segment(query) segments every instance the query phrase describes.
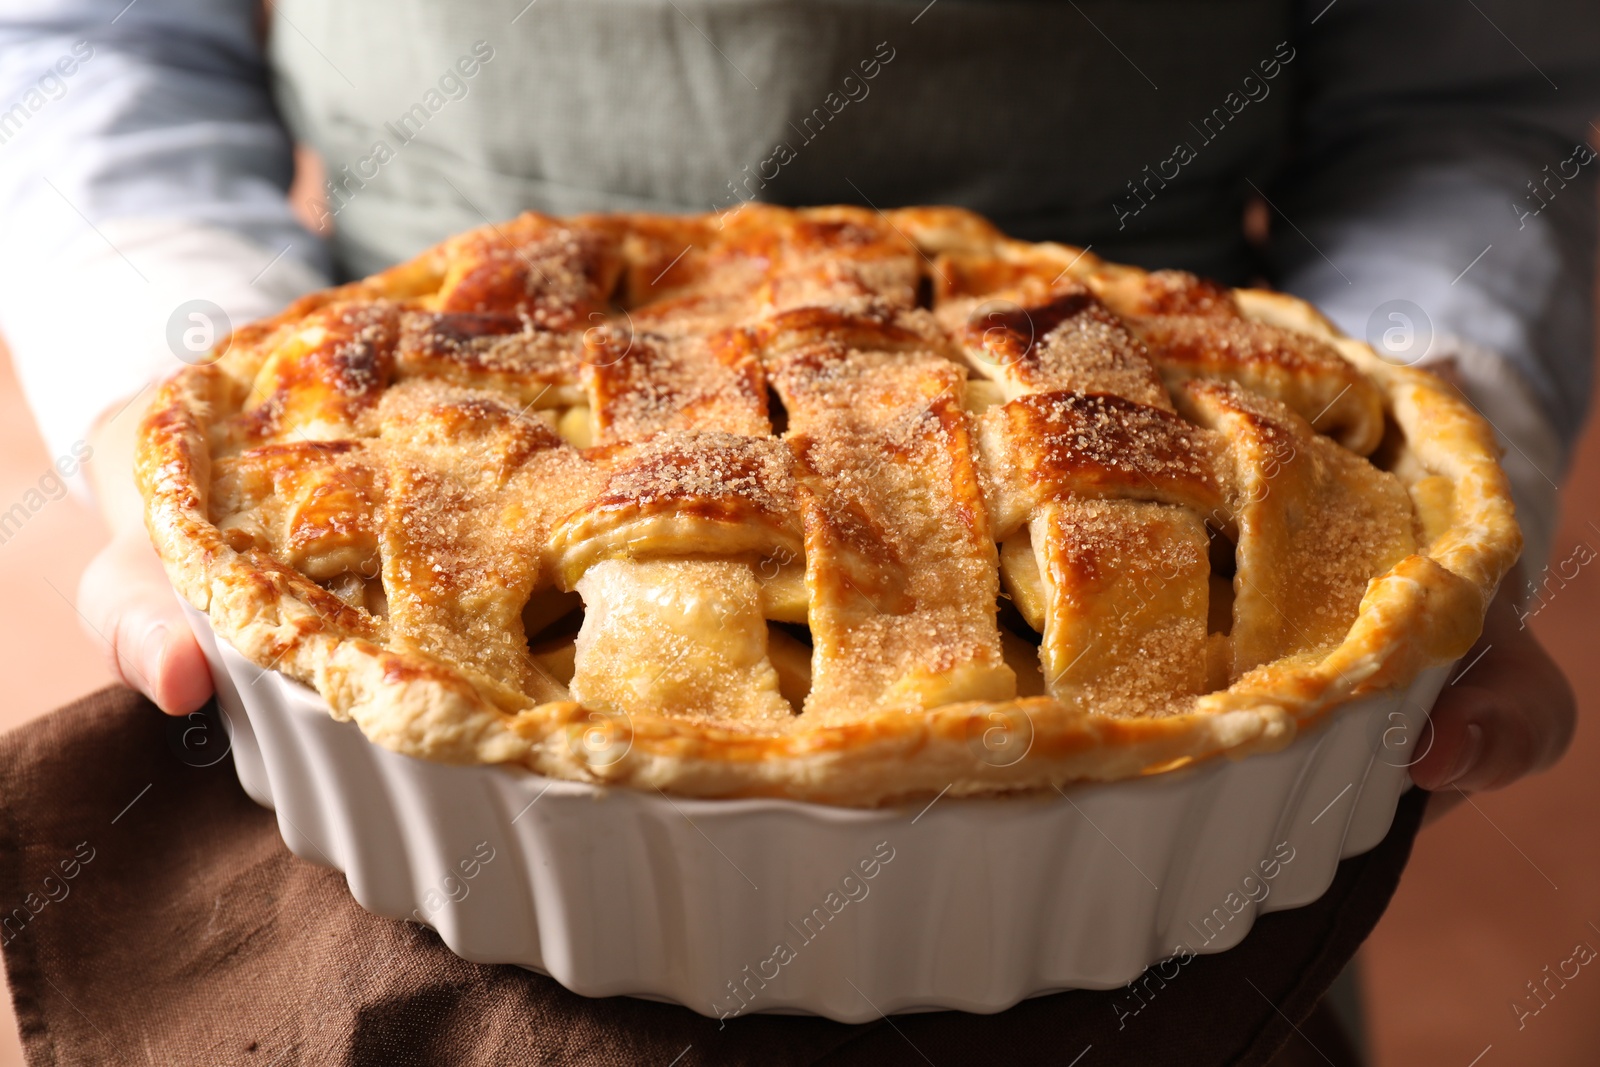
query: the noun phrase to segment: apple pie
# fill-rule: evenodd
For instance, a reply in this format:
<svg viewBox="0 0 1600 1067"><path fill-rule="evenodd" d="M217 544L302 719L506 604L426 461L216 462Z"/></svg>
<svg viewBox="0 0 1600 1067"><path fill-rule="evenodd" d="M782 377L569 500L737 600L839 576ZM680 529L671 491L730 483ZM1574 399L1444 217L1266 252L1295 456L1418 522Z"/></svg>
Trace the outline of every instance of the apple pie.
<svg viewBox="0 0 1600 1067"><path fill-rule="evenodd" d="M1425 371L1387 364L1301 301L1269 291L1229 289L1186 273L1116 266L1076 247L1009 240L981 217L956 209L782 208L751 204L720 215L525 216L458 236L383 274L303 298L275 318L239 329L207 361L166 381L142 426L137 468L151 534L177 590L244 656L310 686L377 744L422 759L518 765L546 775L699 796L771 796L859 806L937 793L984 794L1154 773L1215 755L1271 750L1356 697L1404 685L1467 650L1521 542L1492 434L1466 401Z"/></svg>

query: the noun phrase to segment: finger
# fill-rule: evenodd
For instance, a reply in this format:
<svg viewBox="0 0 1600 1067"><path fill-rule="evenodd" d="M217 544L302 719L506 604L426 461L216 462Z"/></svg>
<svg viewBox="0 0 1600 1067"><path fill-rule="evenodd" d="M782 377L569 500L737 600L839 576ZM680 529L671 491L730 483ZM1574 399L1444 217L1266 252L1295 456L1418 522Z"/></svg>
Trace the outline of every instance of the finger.
<svg viewBox="0 0 1600 1067"><path fill-rule="evenodd" d="M203 704L212 691L209 668L152 550L145 544L113 543L92 561L80 584L79 607L90 629L104 642L110 665L120 680L144 693L166 713L184 715Z"/></svg>
<svg viewBox="0 0 1600 1067"><path fill-rule="evenodd" d="M1411 770L1412 779L1421 788L1432 791L1439 791L1457 783L1478 765L1483 753L1484 728L1482 702L1474 699L1471 712L1460 710L1455 699L1458 695L1452 692L1450 702L1441 701L1430 714L1434 744ZM1497 758L1504 760L1510 758L1502 751Z"/></svg>
<svg viewBox="0 0 1600 1067"><path fill-rule="evenodd" d="M175 607L148 631L141 649L142 667L151 685L150 697L165 713L183 716L200 707L210 698L213 687L207 661L179 609Z"/></svg>
<svg viewBox="0 0 1600 1067"><path fill-rule="evenodd" d="M1414 782L1426 789L1437 790L1452 786L1468 791L1498 788L1520 777L1553 764L1569 745L1577 718L1573 691L1560 670L1528 632L1500 629L1476 672L1475 684L1457 684L1446 689L1431 713L1435 744L1411 771Z"/></svg>
<svg viewBox="0 0 1600 1067"><path fill-rule="evenodd" d="M1413 768L1413 779L1425 789L1434 790L1454 786L1466 792L1498 788L1553 763L1568 744L1575 715L1570 689L1564 685L1530 684L1522 692L1504 687L1457 687L1435 709L1432 716L1435 733L1435 747Z"/></svg>
<svg viewBox="0 0 1600 1067"><path fill-rule="evenodd" d="M212 689L208 665L169 590L149 590L145 596L131 596L119 605L109 631L113 668L126 683L147 695L164 713L182 716L203 705Z"/></svg>

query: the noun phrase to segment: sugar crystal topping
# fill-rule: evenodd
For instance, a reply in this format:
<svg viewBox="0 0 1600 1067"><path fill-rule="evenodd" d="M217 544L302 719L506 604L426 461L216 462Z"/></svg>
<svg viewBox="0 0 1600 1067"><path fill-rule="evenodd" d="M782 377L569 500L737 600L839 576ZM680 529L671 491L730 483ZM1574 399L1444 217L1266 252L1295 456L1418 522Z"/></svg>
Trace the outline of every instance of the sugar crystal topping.
<svg viewBox="0 0 1600 1067"><path fill-rule="evenodd" d="M1327 647L1351 621L1366 581L1414 546L1405 491L1365 459L1384 423L1376 390L1321 340L1243 317L1229 290L1179 272L1068 271L1054 255L968 250L940 281L939 246L870 211L749 207L717 220L611 216L560 221L532 215L455 239L433 252L433 282L403 296L337 295L225 364L249 388L214 432L217 523L238 546L265 553L333 591L384 642L456 668L506 709L569 696L609 710L706 717L743 729L772 729L781 680L795 720L843 723L883 710L1015 697L1020 666L1002 654L1000 584L1028 595L1024 641L1037 645L1044 692L1098 715L1168 714L1264 660ZM783 678L767 654L778 625L808 627L810 675ZM302 476L288 480L271 450L304 441L358 442L356 454L296 453ZM1207 537L1233 544L1230 602L1215 605ZM574 639L568 677L553 675L534 649ZM573 588L593 599L581 623L557 608Z"/></svg>

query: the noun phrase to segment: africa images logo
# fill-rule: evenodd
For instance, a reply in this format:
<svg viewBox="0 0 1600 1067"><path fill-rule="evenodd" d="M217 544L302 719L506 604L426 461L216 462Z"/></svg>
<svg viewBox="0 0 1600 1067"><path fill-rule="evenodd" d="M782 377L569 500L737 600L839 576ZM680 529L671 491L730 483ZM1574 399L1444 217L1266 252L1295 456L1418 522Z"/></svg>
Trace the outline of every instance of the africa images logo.
<svg viewBox="0 0 1600 1067"><path fill-rule="evenodd" d="M743 1013L768 983L779 979L783 968L798 958L799 952L821 935L824 929L851 904L865 901L871 890L870 884L896 856L896 851L887 840L875 844L872 854L859 859L809 912L787 925L796 937L776 942L770 954L752 965L747 964L737 976L726 983L732 1008L712 1003L712 1011L724 1022Z"/></svg>

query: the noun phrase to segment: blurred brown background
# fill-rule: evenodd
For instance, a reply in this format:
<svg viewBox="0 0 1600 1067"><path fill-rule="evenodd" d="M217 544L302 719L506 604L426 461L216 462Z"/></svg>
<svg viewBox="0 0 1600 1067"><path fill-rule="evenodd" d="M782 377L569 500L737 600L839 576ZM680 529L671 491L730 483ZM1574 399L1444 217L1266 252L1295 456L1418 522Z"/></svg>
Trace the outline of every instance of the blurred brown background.
<svg viewBox="0 0 1600 1067"><path fill-rule="evenodd" d="M1600 959L1563 986L1550 981L1543 1006L1529 994L1528 983L1543 980L1583 942L1600 952L1600 738L1588 720L1600 712L1600 566L1590 566L1552 596L1532 624L1575 682L1583 718L1571 753L1557 769L1501 793L1478 797L1423 833L1393 906L1364 950L1367 1006L1376 1067L1496 1067L1507 1064L1590 1065L1600 1062ZM106 532L97 517L75 498L49 501L0 546L0 677L9 678L10 696L0 708L0 730L10 729L111 681L101 639L83 630L72 604L79 574ZM22 499L50 467L4 354L0 349L0 513ZM1600 429L1591 426L1565 490L1566 515L1550 559L1565 560L1581 540L1600 552ZM7 997L0 1009L0 1067L23 1063ZM1540 1010L1517 1021L1513 999Z"/></svg>

